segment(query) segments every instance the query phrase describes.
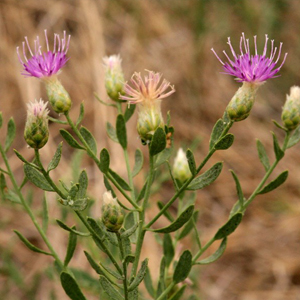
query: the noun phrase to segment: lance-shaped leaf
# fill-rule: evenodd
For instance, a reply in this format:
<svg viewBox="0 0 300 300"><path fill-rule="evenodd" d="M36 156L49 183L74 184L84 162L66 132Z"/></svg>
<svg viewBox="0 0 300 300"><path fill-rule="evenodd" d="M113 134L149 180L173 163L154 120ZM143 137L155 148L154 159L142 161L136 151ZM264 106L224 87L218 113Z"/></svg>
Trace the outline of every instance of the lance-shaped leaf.
<svg viewBox="0 0 300 300"><path fill-rule="evenodd" d="M56 221L59 226L63 229L65 230L73 233L80 236L86 237L92 235L89 233L85 233L75 230L75 229L68 226L60 220L57 219Z"/></svg>
<svg viewBox="0 0 300 300"><path fill-rule="evenodd" d="M121 177L115 172L110 169L109 170L110 175L114 178L123 189L127 191L131 191L131 188L130 187L125 180Z"/></svg>
<svg viewBox="0 0 300 300"><path fill-rule="evenodd" d="M69 132L63 129L60 129L60 133L61 135L70 146L77 149L86 149L82 146L81 146Z"/></svg>
<svg viewBox="0 0 300 300"><path fill-rule="evenodd" d="M14 231L22 242L24 243L24 245L32 251L34 252L41 253L43 254L52 256L52 254L43 250L38 248L38 247L35 246L26 239L19 231L15 230Z"/></svg>
<svg viewBox="0 0 300 300"><path fill-rule="evenodd" d="M12 190L5 190L4 193L4 199L8 200L14 203L21 204L22 204L22 203L18 195Z"/></svg>
<svg viewBox="0 0 300 300"><path fill-rule="evenodd" d="M14 121L13 118L10 118L10 119L7 126L7 134L5 142L4 151L7 152L13 142L16 134L16 126Z"/></svg>
<svg viewBox="0 0 300 300"><path fill-rule="evenodd" d="M104 276L100 276L100 284L102 288L105 292L109 298L109 299L120 300L124 300L124 298L112 285Z"/></svg>
<svg viewBox="0 0 300 300"><path fill-rule="evenodd" d="M160 233L168 233L173 232L177 230L182 227L185 223L189 221L193 214L194 209L194 205L191 205L183 211L175 221L168 226L163 228L157 229L149 229L152 231Z"/></svg>
<svg viewBox="0 0 300 300"><path fill-rule="evenodd" d="M237 228L241 221L243 216L242 213L237 213L230 218L225 225L224 225L219 229L214 238L216 239L214 240L222 239L234 232L236 228Z"/></svg>
<svg viewBox="0 0 300 300"><path fill-rule="evenodd" d="M82 200L85 198L87 190L88 184L88 180L87 173L84 169L80 174L78 182L79 186L78 191L75 199Z"/></svg>
<svg viewBox="0 0 300 300"><path fill-rule="evenodd" d="M192 255L190 251L189 250L185 250L187 251L184 251L179 260L177 264L174 272L173 279L174 283L178 283L181 282L187 278L191 269L192 265Z"/></svg>
<svg viewBox="0 0 300 300"><path fill-rule="evenodd" d="M76 248L77 242L77 235L71 231L70 230L68 243L66 256L64 262L64 266L67 267L70 261L74 254ZM76 230L76 228L77 227L73 226L72 229Z"/></svg>
<svg viewBox="0 0 300 300"><path fill-rule="evenodd" d="M78 118L76 122L76 127L80 124L83 119L84 115L84 106L83 101L80 105L80 112Z"/></svg>
<svg viewBox="0 0 300 300"><path fill-rule="evenodd" d="M108 135L110 139L117 143L119 143L118 137L117 136L115 128L113 127L111 123L107 122L106 125L106 130Z"/></svg>
<svg viewBox="0 0 300 300"><path fill-rule="evenodd" d="M88 252L84 251L84 253L88 261L92 267L96 272L96 273L100 275L104 275L104 273L101 269L99 265L95 261Z"/></svg>
<svg viewBox="0 0 300 300"><path fill-rule="evenodd" d="M141 222L138 222L136 223L130 228L121 233L121 238L124 239L122 238L127 238L131 236L133 234L134 234L140 223Z"/></svg>
<svg viewBox="0 0 300 300"><path fill-rule="evenodd" d="M217 163L207 171L199 176L193 179L192 181L187 188L189 190L195 190L202 189L207 186L209 185L217 179L220 174L222 170L223 164L222 162L219 162Z"/></svg>
<svg viewBox="0 0 300 300"><path fill-rule="evenodd" d="M135 104L130 104L128 105L127 106L124 114L124 118L126 122L129 121L129 120L133 114L135 110L136 106Z"/></svg>
<svg viewBox="0 0 300 300"><path fill-rule="evenodd" d="M148 262L148 258L147 258L142 262L141 267L133 281L130 285L128 290L131 291L138 287L138 286L143 280L147 270Z"/></svg>
<svg viewBox="0 0 300 300"><path fill-rule="evenodd" d="M150 143L150 155L152 156L156 155L161 152L166 148L166 136L165 132L162 128L158 127L154 133L154 134Z"/></svg>
<svg viewBox="0 0 300 300"><path fill-rule="evenodd" d="M108 150L105 148L103 148L100 153L100 167L99 165L101 172L103 172L105 174L108 172L110 163L110 156Z"/></svg>
<svg viewBox="0 0 300 300"><path fill-rule="evenodd" d="M147 267L146 273L144 279L145 286L150 296L153 298L155 297L155 291L153 285L151 276L149 268Z"/></svg>
<svg viewBox="0 0 300 300"><path fill-rule="evenodd" d="M178 237L178 241L179 240L187 236L193 228L194 221L196 223L198 216L199 211L197 210L198 211L194 211L192 218L189 220L180 233Z"/></svg>
<svg viewBox="0 0 300 300"><path fill-rule="evenodd" d="M163 292L166 288L165 283L165 276L166 270L165 257L163 256L161 260L160 267L160 272L159 279L157 287L156 295L156 299L160 298L159 297ZM166 296L161 299L163 300L167 300L167 296Z"/></svg>
<svg viewBox="0 0 300 300"><path fill-rule="evenodd" d="M63 142L59 143L58 147L53 157L48 166L48 167L47 171L49 172L57 167L60 161L62 152L62 143Z"/></svg>
<svg viewBox="0 0 300 300"><path fill-rule="evenodd" d="M124 117L122 114L120 114L117 116L116 125L116 132L118 140L124 150L125 149L127 148L127 140L126 123Z"/></svg>
<svg viewBox="0 0 300 300"><path fill-rule="evenodd" d="M46 197L46 193L44 193L43 201L42 218L42 226L45 233L47 232L49 220L48 207L47 199Z"/></svg>
<svg viewBox="0 0 300 300"><path fill-rule="evenodd" d="M218 247L217 251L210 256L202 260L197 262L196 264L202 265L209 264L215 261L221 257L225 251L227 244L227 237L225 237L222 241L219 248Z"/></svg>
<svg viewBox="0 0 300 300"><path fill-rule="evenodd" d="M24 163L31 164L31 163L24 158L15 148L14 150L13 150L18 158Z"/></svg>
<svg viewBox="0 0 300 300"><path fill-rule="evenodd" d="M86 300L86 299L78 285L75 279L68 273L64 271L60 274L60 278L62 286L66 294L73 300Z"/></svg>
<svg viewBox="0 0 300 300"><path fill-rule="evenodd" d="M234 141L234 135L230 133L227 134L215 144L215 149L218 150L225 150L231 147Z"/></svg>
<svg viewBox="0 0 300 300"><path fill-rule="evenodd" d="M257 149L259 157L260 160L264 167L267 172L270 167L269 159L266 152L265 148L261 142L261 141L257 139L256 143L257 145Z"/></svg>
<svg viewBox="0 0 300 300"><path fill-rule="evenodd" d="M285 182L288 176L288 172L287 170L283 172L276 178L276 179L272 181L262 189L257 193L259 194L264 194L272 191L281 185Z"/></svg>
<svg viewBox="0 0 300 300"><path fill-rule="evenodd" d="M292 147L296 145L300 140L300 126L298 126L291 137L290 137L287 147L287 149Z"/></svg>
<svg viewBox="0 0 300 300"><path fill-rule="evenodd" d="M143 166L144 160L142 151L139 149L138 148L135 152L135 164L132 172L132 176L135 177L141 170Z"/></svg>
<svg viewBox="0 0 300 300"><path fill-rule="evenodd" d="M48 191L54 191L50 184L47 181L44 177L41 172L34 168L30 165L28 164L24 164L24 171L27 178L35 185L43 190Z"/></svg>
<svg viewBox="0 0 300 300"><path fill-rule="evenodd" d="M102 263L100 263L100 266L108 273L114 277L119 280L122 280L123 279L121 275L118 273L114 271L108 267L107 267Z"/></svg>
<svg viewBox="0 0 300 300"><path fill-rule="evenodd" d="M239 200L241 208L242 207L244 202L244 197L241 186L239 180L237 176L233 170L230 170L235 181L237 193Z"/></svg>
<svg viewBox="0 0 300 300"><path fill-rule="evenodd" d="M97 144L95 139L91 132L85 127L83 126L81 126L80 130L79 130L86 143L87 143L89 147L95 156L96 154L97 156Z"/></svg>
<svg viewBox="0 0 300 300"><path fill-rule="evenodd" d="M173 151L173 143L171 147L172 148L167 148L162 151L162 152L158 154L155 161L154 168L156 168L167 161L170 157Z"/></svg>
<svg viewBox="0 0 300 300"><path fill-rule="evenodd" d="M284 151L280 148L277 137L276 137L275 133L272 133L273 137L273 142L274 150L276 158L278 161L283 158L284 154Z"/></svg>
<svg viewBox="0 0 300 300"><path fill-rule="evenodd" d="M168 234L164 234L163 243L163 252L166 259L166 266L169 266L174 258L175 252L172 240L171 235L167 233Z"/></svg>
<svg viewBox="0 0 300 300"><path fill-rule="evenodd" d="M219 119L215 124L212 131L209 143L209 149L211 150L220 137L223 131L224 127L224 121L221 119Z"/></svg>
<svg viewBox="0 0 300 300"><path fill-rule="evenodd" d="M197 172L196 165L193 153L189 148L186 152L186 156L189 166L190 172L191 170L192 175L196 175Z"/></svg>

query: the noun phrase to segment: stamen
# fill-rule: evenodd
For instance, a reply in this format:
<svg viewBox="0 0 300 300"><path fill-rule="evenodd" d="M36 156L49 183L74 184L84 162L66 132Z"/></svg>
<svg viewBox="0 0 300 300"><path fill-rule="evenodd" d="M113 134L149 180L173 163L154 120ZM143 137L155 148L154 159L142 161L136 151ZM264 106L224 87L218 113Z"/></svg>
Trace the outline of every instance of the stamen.
<svg viewBox="0 0 300 300"><path fill-rule="evenodd" d="M211 50L220 62L222 65L225 65L221 59L219 57L213 48L211 48Z"/></svg>
<svg viewBox="0 0 300 300"><path fill-rule="evenodd" d="M281 41L278 55L276 62L275 63L276 65L279 59L281 54L282 46L283 43Z"/></svg>
<svg viewBox="0 0 300 300"><path fill-rule="evenodd" d="M254 38L255 52L256 57L258 55L257 52L257 37L255 34Z"/></svg>
<svg viewBox="0 0 300 300"><path fill-rule="evenodd" d="M46 43L47 48L47 52L49 52L49 46L47 34L47 30L46 29L44 30Z"/></svg>
<svg viewBox="0 0 300 300"><path fill-rule="evenodd" d="M23 65L24 63L21 58L19 52L19 47L16 48L17 52L18 58L21 64Z"/></svg>
<svg viewBox="0 0 300 300"><path fill-rule="evenodd" d="M227 43L230 47L232 53L235 59L237 59L237 56L231 44L230 37L228 37L228 42Z"/></svg>
<svg viewBox="0 0 300 300"><path fill-rule="evenodd" d="M22 42L23 48L23 55L26 61L27 63L28 61L28 60L26 56L25 46L25 42Z"/></svg>
<svg viewBox="0 0 300 300"><path fill-rule="evenodd" d="M263 52L263 56L265 56L267 51L267 44L268 40L268 36L266 33L265 38L266 36L265 42L264 51Z"/></svg>
<svg viewBox="0 0 300 300"><path fill-rule="evenodd" d="M25 36L25 40L27 44L27 46L31 55L32 57L33 55L33 54L30 47L28 40L27 36L26 38Z"/></svg>

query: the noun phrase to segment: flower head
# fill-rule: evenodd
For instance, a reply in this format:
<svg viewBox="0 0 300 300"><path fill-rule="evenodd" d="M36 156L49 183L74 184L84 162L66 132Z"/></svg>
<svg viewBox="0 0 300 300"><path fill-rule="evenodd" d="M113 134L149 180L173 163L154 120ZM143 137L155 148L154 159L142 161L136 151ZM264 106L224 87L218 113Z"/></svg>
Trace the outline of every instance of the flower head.
<svg viewBox="0 0 300 300"><path fill-rule="evenodd" d="M19 60L25 70L21 74L25 76L30 76L40 78L49 77L53 75L58 73L61 68L65 65L69 58L66 57L69 46L70 39L70 35L66 38L66 34L65 30L62 40L58 34L54 34L54 41L53 52L49 48L48 38L47 36L47 32L45 29L45 37L47 50L46 52L42 52L40 43L38 35L34 43L34 53L29 44L27 37L25 37L25 42L22 43L23 47L23 52L24 62L21 58L19 51L19 47L17 47L17 52ZM27 58L26 53L26 45L31 56L30 58Z"/></svg>
<svg viewBox="0 0 300 300"><path fill-rule="evenodd" d="M191 173L186 155L182 148L179 148L176 157L174 161L173 170L173 174L174 178L178 180L183 183L184 182L191 177L192 174Z"/></svg>
<svg viewBox="0 0 300 300"><path fill-rule="evenodd" d="M276 53L278 48L276 46L274 49L274 40L271 40L271 49L269 58L266 56L267 52L268 36L266 35L264 50L262 55L257 54L257 50L256 35L254 38L255 54L251 56L250 52L249 39L245 39L244 33L242 33L242 37L240 39L240 54L236 54L231 44L229 36L227 44L228 44L233 55L233 59L229 58L229 57L225 51L223 51L228 61L224 63L219 57L216 53L213 48L211 49L217 58L223 66L224 70L224 74L235 76L237 81L241 82L260 83L265 81L270 78L274 78L280 75L276 75L280 70L284 63L286 59L287 53L285 53L283 60L279 67L276 67L281 55L282 44L281 42L279 47L278 54L276 60L275 59Z"/></svg>
<svg viewBox="0 0 300 300"><path fill-rule="evenodd" d="M292 86L290 90L290 95L287 95L286 101L284 106L283 109L281 117L285 127L289 130L293 130L294 129L299 125L300 121L300 87L296 86Z"/></svg>

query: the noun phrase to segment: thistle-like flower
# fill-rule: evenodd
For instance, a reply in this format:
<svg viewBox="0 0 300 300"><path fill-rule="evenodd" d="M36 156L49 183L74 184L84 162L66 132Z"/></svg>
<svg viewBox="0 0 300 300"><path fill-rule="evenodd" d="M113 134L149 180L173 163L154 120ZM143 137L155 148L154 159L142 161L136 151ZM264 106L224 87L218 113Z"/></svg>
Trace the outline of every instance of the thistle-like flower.
<svg viewBox="0 0 300 300"><path fill-rule="evenodd" d="M40 101L35 100L34 102L30 102L27 106L28 107L27 114L27 119L24 133L24 137L26 141L29 146L35 149L39 149L43 147L47 143L49 135L48 126L48 116L49 110L45 107L47 107L47 101L45 104L41 98Z"/></svg>
<svg viewBox="0 0 300 300"><path fill-rule="evenodd" d="M290 95L287 95L286 101L284 106L283 109L281 117L285 127L289 130L293 130L294 129L299 125L300 121L300 87L296 86L292 86L290 90Z"/></svg>
<svg viewBox="0 0 300 300"><path fill-rule="evenodd" d="M230 38L228 36L228 44L233 55L233 59L230 58L225 51L223 51L228 61L224 63L219 57L213 49L211 49L223 66L224 74L235 76L238 82L243 82L243 86L239 89L228 105L226 109L227 112L232 121L240 121L246 119L249 115L254 103L256 94L258 87L268 79L278 77L277 73L280 71L286 59L287 53L285 53L284 57L279 67L276 67L281 55L282 45L281 42L276 60L275 59L278 47L274 47L274 40L271 41L271 49L269 58L267 55L268 36L266 35L264 50L262 55L258 54L257 50L256 35L254 38L255 54L251 56L250 52L249 39L246 39L243 32L240 40L240 54L236 54L231 44Z"/></svg>
<svg viewBox="0 0 300 300"><path fill-rule="evenodd" d="M120 101L119 96L119 95L124 93L123 89L124 83L124 76L121 65L122 60L119 55L110 55L112 56L107 56L103 58L104 67L105 69L105 85L107 93L110 98L115 101Z"/></svg>
<svg viewBox="0 0 300 300"><path fill-rule="evenodd" d="M149 75L142 78L140 73L135 72L130 80L133 86L132 88L128 83L125 84L124 89L126 95L120 95L120 99L126 100L131 104L138 104L139 112L137 127L138 132L143 141L150 141L156 129L165 126L161 112L161 100L169 96L175 92L174 86L171 86L169 82L165 79L161 82L162 75L160 73L156 73L152 71L147 71Z"/></svg>

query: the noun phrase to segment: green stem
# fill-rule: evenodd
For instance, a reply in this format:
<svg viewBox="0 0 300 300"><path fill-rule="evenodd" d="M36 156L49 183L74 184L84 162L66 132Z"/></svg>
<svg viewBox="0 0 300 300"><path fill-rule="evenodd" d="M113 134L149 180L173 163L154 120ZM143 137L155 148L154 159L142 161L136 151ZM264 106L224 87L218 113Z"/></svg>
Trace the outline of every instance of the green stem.
<svg viewBox="0 0 300 300"><path fill-rule="evenodd" d="M201 248L194 257L192 261L192 264L195 264L198 258L212 245L215 240L214 236L213 238L206 243L206 245Z"/></svg>
<svg viewBox="0 0 300 300"><path fill-rule="evenodd" d="M24 208L28 214L37 230L44 241L55 260L62 270L64 267L63 263L58 256L47 237L45 233L38 223L31 209L25 200L19 188L15 178L11 169L7 158L3 148L2 149L2 145L0 145L0 151L7 169L7 173L8 173L14 188L19 197Z"/></svg>
<svg viewBox="0 0 300 300"><path fill-rule="evenodd" d="M175 281L174 283L173 281L163 292L156 300L160 300L165 299L165 298L168 294L176 285Z"/></svg>

